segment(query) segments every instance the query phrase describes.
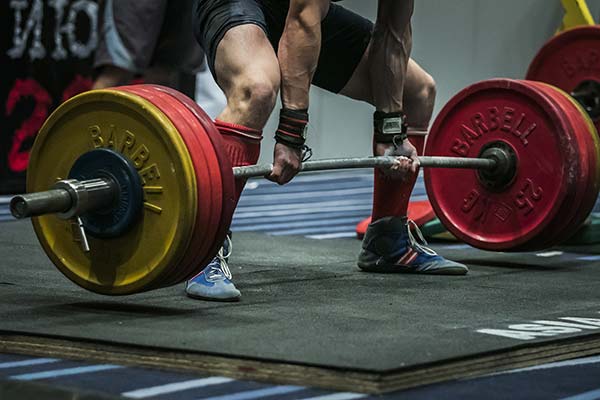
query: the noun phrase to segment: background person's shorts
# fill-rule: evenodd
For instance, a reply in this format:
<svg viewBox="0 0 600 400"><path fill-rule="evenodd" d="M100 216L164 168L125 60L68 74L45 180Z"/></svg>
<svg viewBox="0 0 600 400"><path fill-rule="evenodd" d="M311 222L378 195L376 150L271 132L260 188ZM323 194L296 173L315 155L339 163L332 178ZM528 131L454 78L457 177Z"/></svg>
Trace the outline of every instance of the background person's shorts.
<svg viewBox="0 0 600 400"><path fill-rule="evenodd" d="M99 42L94 61L95 68L109 65L118 67L137 74L143 74L146 69L157 66L170 68L180 71L194 74L201 69L203 61L203 52L193 36L191 11L193 0L100 0L100 29Z"/></svg>

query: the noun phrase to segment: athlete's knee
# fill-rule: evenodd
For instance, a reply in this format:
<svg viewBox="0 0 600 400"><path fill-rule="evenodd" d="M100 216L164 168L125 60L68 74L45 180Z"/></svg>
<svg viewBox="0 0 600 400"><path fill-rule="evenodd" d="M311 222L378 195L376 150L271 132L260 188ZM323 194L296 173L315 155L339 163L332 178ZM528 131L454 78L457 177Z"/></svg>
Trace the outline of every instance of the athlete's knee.
<svg viewBox="0 0 600 400"><path fill-rule="evenodd" d="M233 99L228 99L228 103L239 111L245 114L251 113L257 118L267 120L275 105L279 88L279 79L274 77L267 76L266 74L249 74L244 77L240 77L232 94Z"/></svg>
<svg viewBox="0 0 600 400"><path fill-rule="evenodd" d="M432 76L427 74L422 77L419 87L417 91L413 95L413 99L407 99L408 101L412 101L419 104L423 107L433 107L435 103L436 95L437 94L436 83Z"/></svg>

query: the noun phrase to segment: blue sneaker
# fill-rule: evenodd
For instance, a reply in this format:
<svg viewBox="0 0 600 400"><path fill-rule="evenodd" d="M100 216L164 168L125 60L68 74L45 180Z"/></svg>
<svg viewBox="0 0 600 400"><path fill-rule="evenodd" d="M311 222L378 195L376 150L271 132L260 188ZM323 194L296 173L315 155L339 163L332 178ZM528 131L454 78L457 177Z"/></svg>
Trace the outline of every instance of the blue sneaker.
<svg viewBox="0 0 600 400"><path fill-rule="evenodd" d="M427 243L415 223L407 218L395 217L386 217L371 223L368 227L362 243L362 249L358 259L358 265L362 270L370 272L395 272L448 275L466 275L469 269L464 265L444 258L438 255L431 249L425 246ZM417 242L413 234L413 229L422 243Z"/></svg>
<svg viewBox="0 0 600 400"><path fill-rule="evenodd" d="M188 297L196 299L228 302L235 301L239 301L241 294L231 280L232 276L228 266L227 261L232 249L232 244L228 235L227 238L216 257L197 275L188 281L186 283L185 291Z"/></svg>

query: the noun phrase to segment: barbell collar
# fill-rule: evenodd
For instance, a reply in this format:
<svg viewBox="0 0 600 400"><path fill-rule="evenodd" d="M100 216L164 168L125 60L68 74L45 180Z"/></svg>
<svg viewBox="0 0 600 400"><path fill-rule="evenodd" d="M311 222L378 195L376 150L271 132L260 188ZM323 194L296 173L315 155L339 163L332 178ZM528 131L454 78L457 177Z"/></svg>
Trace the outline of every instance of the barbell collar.
<svg viewBox="0 0 600 400"><path fill-rule="evenodd" d="M303 162L299 170L304 172L329 170L386 167L388 168L397 163L396 157L390 156L380 156L376 157L346 158L316 160ZM421 167L438 168L459 168L470 169L493 170L497 167L497 160L489 158L474 158L452 157L424 156L418 158ZM264 176L272 172L273 164L261 164L259 165L242 166L233 168L234 177L239 178L247 178Z"/></svg>

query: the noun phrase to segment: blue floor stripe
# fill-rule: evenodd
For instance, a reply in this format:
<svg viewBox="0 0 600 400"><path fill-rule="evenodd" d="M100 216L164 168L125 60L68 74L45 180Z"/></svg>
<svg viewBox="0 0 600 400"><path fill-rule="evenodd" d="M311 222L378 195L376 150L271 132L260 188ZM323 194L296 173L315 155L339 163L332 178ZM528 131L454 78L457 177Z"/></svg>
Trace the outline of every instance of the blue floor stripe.
<svg viewBox="0 0 600 400"><path fill-rule="evenodd" d="M282 204L270 204L266 205L262 204L258 205L248 205L240 204L236 210L236 213L247 212L272 211L294 210L299 209L303 210L314 209L321 209L324 207L329 207L356 206L357 202L353 200L342 200L339 199L335 200L331 200L315 202L286 203Z"/></svg>
<svg viewBox="0 0 600 400"><path fill-rule="evenodd" d="M268 224L252 224L246 225L236 224L234 230L239 232L246 231L275 231L282 228L288 230L291 228L304 228L308 229L324 227L333 227L341 225L345 225L346 226L354 224L353 227L364 218L362 217L338 218L328 218L329 216L316 220L294 222L290 222L283 220Z"/></svg>
<svg viewBox="0 0 600 400"><path fill-rule="evenodd" d="M320 198L319 201L311 202L306 202L267 204L262 203L251 205L242 204L241 202L236 211L239 212L275 211L301 209L308 209L310 208L319 209L323 207L348 206L355 206L361 203L357 203L356 200L344 198L331 200L327 198ZM426 196L412 196L410 200L414 201L427 200ZM369 203L363 203L366 204L371 204L369 200Z"/></svg>
<svg viewBox="0 0 600 400"><path fill-rule="evenodd" d="M268 211L244 212L236 212L234 215L234 220L245 222L249 220L254 220L261 221L267 218L288 218L291 220L306 218L321 218L324 216L329 216L334 214L357 215L368 216L371 212L372 206L370 204L366 205L337 207L328 207L301 209L294 209L292 213L288 210Z"/></svg>
<svg viewBox="0 0 600 400"><path fill-rule="evenodd" d="M267 195L262 195L251 198L246 198L242 201L241 199L239 204L246 206L290 204L294 204L299 205L309 203L319 203L325 200L331 201L340 200L352 200L353 204L369 203L372 198L372 191L355 194L350 193L338 195L320 195L309 193L303 193L310 196L275 197Z"/></svg>
<svg viewBox="0 0 600 400"><path fill-rule="evenodd" d="M595 400L600 399L600 389L590 391L586 392L572 396L560 399L563 400Z"/></svg>
<svg viewBox="0 0 600 400"><path fill-rule="evenodd" d="M331 190L359 188L367 188L373 186L372 182L367 182L360 180L346 180L348 181L336 182L333 186L331 182L322 182L309 184L295 185L290 184L283 187L276 185L262 186L255 188L244 189L244 196L260 194L262 195L276 192L295 193L304 192L308 190L312 191L321 190Z"/></svg>
<svg viewBox="0 0 600 400"><path fill-rule="evenodd" d="M273 231L264 231L270 234L275 236L296 235L306 235L320 233L348 232L354 232L357 224L352 224L350 225L346 225L334 227L308 228L303 228L287 230Z"/></svg>
<svg viewBox="0 0 600 400"><path fill-rule="evenodd" d="M243 217L237 216L235 222L239 224L245 224L268 223L284 221L290 222L299 221L304 221L308 222L314 220L322 220L323 218L332 219L347 217L359 217L367 215L369 213L365 213L365 209L369 209L372 207L368 206L363 209L343 211L336 211L338 212L331 211L327 213L320 213L313 210L309 213L302 214L280 215L269 217L270 216L247 217Z"/></svg>
<svg viewBox="0 0 600 400"><path fill-rule="evenodd" d="M588 261L596 261L600 260L600 255L588 255L590 256L586 256L578 257L577 260Z"/></svg>

